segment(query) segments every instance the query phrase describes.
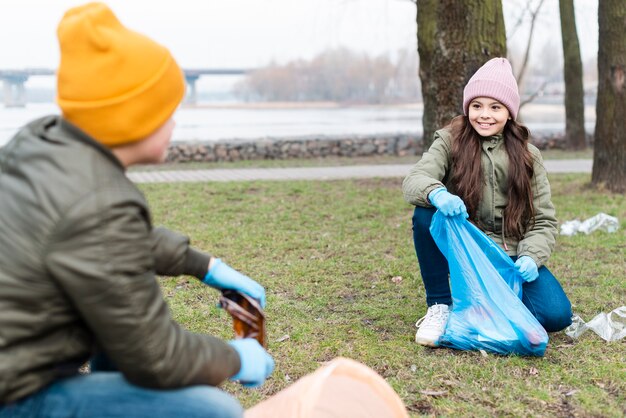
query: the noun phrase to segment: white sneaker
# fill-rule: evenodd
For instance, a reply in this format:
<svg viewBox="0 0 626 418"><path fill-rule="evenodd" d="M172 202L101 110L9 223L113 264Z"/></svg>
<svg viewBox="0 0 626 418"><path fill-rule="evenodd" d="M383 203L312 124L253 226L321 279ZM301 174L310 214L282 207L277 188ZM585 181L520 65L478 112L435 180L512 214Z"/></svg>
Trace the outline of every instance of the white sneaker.
<svg viewBox="0 0 626 418"><path fill-rule="evenodd" d="M418 329L415 338L416 342L421 345L433 347L437 347L440 337L443 335L449 315L449 306L444 304L436 304L429 307L425 316L416 322L416 326Z"/></svg>

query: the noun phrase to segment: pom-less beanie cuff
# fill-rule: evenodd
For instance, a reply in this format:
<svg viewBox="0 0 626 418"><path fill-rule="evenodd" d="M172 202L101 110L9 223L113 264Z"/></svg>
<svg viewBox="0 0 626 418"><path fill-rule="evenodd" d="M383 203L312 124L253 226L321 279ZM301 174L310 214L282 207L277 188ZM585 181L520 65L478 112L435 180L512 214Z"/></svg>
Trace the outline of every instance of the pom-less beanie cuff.
<svg viewBox="0 0 626 418"><path fill-rule="evenodd" d="M61 21L57 30L61 52L61 61L57 74L57 101L66 119L106 146L113 147L143 139L155 131L169 119L184 97L185 83L182 71L167 49L145 36L124 27L107 6L101 3L89 3L68 10Z"/></svg>
<svg viewBox="0 0 626 418"><path fill-rule="evenodd" d="M519 110L520 102L520 98L517 83L513 74L510 63L504 58L493 58L478 69L468 82L464 90L463 101L463 106L464 114L468 115L469 105L472 100L478 97L490 97L502 103L508 109L512 119L516 119Z"/></svg>
<svg viewBox="0 0 626 418"><path fill-rule="evenodd" d="M81 101L65 100L58 95L57 102L62 110L64 117L102 143L110 147L140 140L155 131L173 115L184 96L185 89L182 72L174 60L169 56L163 66L153 80L121 97L92 101Z"/></svg>

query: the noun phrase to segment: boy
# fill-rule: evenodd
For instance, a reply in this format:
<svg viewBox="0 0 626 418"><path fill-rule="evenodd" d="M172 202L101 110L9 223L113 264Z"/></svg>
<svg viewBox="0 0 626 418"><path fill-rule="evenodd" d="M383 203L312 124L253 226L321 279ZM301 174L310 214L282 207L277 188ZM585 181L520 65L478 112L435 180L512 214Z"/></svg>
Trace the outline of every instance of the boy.
<svg viewBox="0 0 626 418"><path fill-rule="evenodd" d="M264 287L213 257L191 248L186 237L151 225L149 209L142 193L125 177L125 169L134 164L163 162L174 124L171 117L184 95L184 75L166 48L123 26L105 4L91 3L68 10L57 27L62 59L57 73L57 101L64 115L44 117L25 126L0 152L0 344L0 416L68 416L147 417L155 414L212 417L241 416L239 402L215 387L228 377L250 386L260 386L275 367L272 359L254 339L243 339L226 343L215 337L187 332L171 319L154 275L193 275L214 288L239 290L265 303ZM92 357L92 374L78 375L78 367Z"/></svg>

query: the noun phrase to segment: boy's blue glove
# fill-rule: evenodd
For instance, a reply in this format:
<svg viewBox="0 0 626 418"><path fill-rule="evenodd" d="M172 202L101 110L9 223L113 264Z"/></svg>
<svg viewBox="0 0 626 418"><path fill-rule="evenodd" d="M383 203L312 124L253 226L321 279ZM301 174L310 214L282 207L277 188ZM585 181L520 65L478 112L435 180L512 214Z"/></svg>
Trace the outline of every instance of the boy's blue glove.
<svg viewBox="0 0 626 418"><path fill-rule="evenodd" d="M522 277L525 282L531 282L535 280L538 276L538 266L532 258L528 256L521 256L516 260L515 265L516 269L518 270Z"/></svg>
<svg viewBox="0 0 626 418"><path fill-rule="evenodd" d="M448 192L446 188L441 187L429 193L428 198L432 205L436 207L443 215L451 217L452 216L462 215L464 218L468 218L468 214L464 203L461 198Z"/></svg>
<svg viewBox="0 0 626 418"><path fill-rule="evenodd" d="M258 283L247 276L235 270L219 259L215 259L211 267L203 280L205 284L218 289L229 289L238 291L258 300L263 309L266 303L265 289Z"/></svg>
<svg viewBox="0 0 626 418"><path fill-rule="evenodd" d="M228 342L237 352L240 358L241 366L239 372L230 378L230 380L239 381L243 386L251 388L261 386L274 369L275 364L272 358L258 342L256 339L250 338L232 340Z"/></svg>

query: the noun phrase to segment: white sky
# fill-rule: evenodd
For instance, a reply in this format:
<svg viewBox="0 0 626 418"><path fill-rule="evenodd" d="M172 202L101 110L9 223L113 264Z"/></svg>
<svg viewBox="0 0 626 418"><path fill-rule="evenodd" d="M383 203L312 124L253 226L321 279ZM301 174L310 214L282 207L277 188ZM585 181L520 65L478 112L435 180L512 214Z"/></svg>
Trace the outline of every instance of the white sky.
<svg viewBox="0 0 626 418"><path fill-rule="evenodd" d="M401 49L416 48L415 4L406 0L110 0L106 2L125 25L149 36L168 47L184 68L203 67L237 67L246 68L262 66L272 60L282 63L298 58L310 58L325 49L342 46L372 54L392 54ZM0 69L35 67L56 68L58 61L56 27L65 10L84 1L62 0L1 0L0 5ZM597 0L576 0L577 22L583 58L597 54ZM546 0L533 49L539 52L546 43L560 48L560 28L558 18L558 0ZM503 0L508 30L525 0ZM521 43L523 32L517 32L512 42Z"/></svg>

